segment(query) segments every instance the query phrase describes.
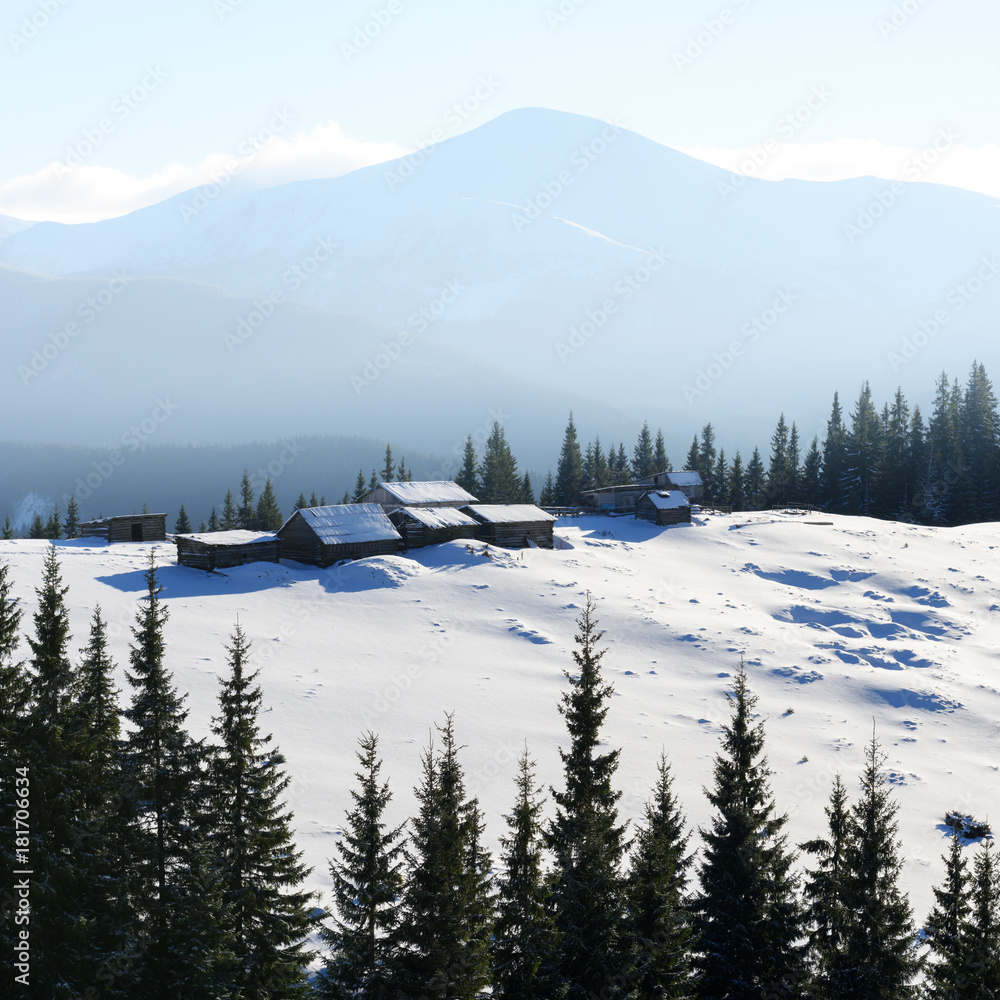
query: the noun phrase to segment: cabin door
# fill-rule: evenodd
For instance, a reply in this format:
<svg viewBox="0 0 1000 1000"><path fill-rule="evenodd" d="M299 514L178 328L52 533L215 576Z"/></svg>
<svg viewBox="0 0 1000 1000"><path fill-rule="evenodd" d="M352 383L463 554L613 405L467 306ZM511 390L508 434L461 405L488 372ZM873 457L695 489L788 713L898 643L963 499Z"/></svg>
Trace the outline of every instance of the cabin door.
<svg viewBox="0 0 1000 1000"><path fill-rule="evenodd" d="M131 538L133 542L143 542L143 526L141 522L139 523L133 523L131 526Z"/></svg>

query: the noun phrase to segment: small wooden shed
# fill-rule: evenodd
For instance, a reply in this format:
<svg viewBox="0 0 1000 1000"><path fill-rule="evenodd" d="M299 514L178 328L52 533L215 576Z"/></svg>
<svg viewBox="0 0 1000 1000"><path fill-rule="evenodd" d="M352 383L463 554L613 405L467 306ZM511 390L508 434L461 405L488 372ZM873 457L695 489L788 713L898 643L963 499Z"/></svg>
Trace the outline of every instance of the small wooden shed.
<svg viewBox="0 0 1000 1000"><path fill-rule="evenodd" d="M476 502L477 498L452 481L437 481L409 482L381 482L361 498L361 503L374 503L383 507L387 512L403 507L459 507Z"/></svg>
<svg viewBox="0 0 1000 1000"><path fill-rule="evenodd" d="M641 518L658 525L665 525L691 522L691 508L689 499L679 491L659 491L648 491L639 498L636 504L636 518Z"/></svg>
<svg viewBox="0 0 1000 1000"><path fill-rule="evenodd" d="M300 509L296 511L277 532L281 557L304 563L326 567L338 561L375 555L396 553L402 539L382 507L376 504L359 503Z"/></svg>
<svg viewBox="0 0 1000 1000"><path fill-rule="evenodd" d="M279 541L276 533L238 530L175 535L178 564L208 571L233 567L253 562L277 562L279 558Z"/></svg>
<svg viewBox="0 0 1000 1000"><path fill-rule="evenodd" d="M81 523L79 528L81 537L94 537L101 538L109 542L150 542L166 540L166 513L120 515L107 517Z"/></svg>
<svg viewBox="0 0 1000 1000"><path fill-rule="evenodd" d="M479 523L476 538L498 546L512 548L526 547L532 543L540 547L553 548L554 517L533 504L490 505L482 504L464 506L461 511L468 514Z"/></svg>
<svg viewBox="0 0 1000 1000"><path fill-rule="evenodd" d="M404 546L408 548L415 548L462 538L475 538L480 523L469 515L452 507L401 507L389 513L390 520L402 537Z"/></svg>

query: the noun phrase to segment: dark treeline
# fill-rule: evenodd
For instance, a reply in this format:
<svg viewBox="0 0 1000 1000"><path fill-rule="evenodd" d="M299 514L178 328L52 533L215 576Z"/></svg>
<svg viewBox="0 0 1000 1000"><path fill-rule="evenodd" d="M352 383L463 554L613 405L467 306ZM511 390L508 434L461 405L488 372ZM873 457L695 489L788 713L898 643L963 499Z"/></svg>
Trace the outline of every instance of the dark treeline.
<svg viewBox="0 0 1000 1000"><path fill-rule="evenodd" d="M923 972L927 997L985 1000L1000 995L1000 872L987 828L951 813L945 878L920 940L899 877L902 865L897 818L878 741L873 733L853 803L839 776L832 786L823 834L793 850L771 789L764 730L741 663L707 794L713 812L696 851L663 754L644 814L631 831L619 816L618 754L601 737L613 689L602 679L602 636L589 595L579 619L572 664L558 708L567 728L560 783L546 800L525 746L495 860L486 847L483 807L466 789L453 717L448 714L423 753L413 819L395 828L385 820L392 793L382 774L376 734L361 736L352 798L331 868L334 906L325 914L301 887L308 875L292 837L284 757L258 724L263 701L243 627L235 625L210 740L195 740L186 732L186 710L166 664L166 615L152 561L132 631L127 676L132 697L121 707L101 611L94 611L87 644L75 664L69 656L70 626L56 549L48 551L25 663L17 659L22 616L5 566L0 565L0 787L6 868L0 941L6 958L4 996L70 998L361 998L482 997L659 1000L666 998L860 998L882 1000L911 997ZM323 944L319 957L306 947L314 930ZM317 956L323 965L311 978L306 968ZM968 837L983 838L969 859Z"/></svg>
<svg viewBox="0 0 1000 1000"><path fill-rule="evenodd" d="M767 449L755 448L748 459L738 451L728 457L710 423L693 440L681 468L699 471L705 485L705 500L743 510L790 504L813 505L835 512L930 524L948 525L1000 519L1000 422L996 396L983 364L974 363L964 387L944 373L939 377L930 417L926 421L918 406L910 406L901 390L879 410L866 382L848 414L835 393L824 439L801 442L797 425L780 416ZM623 443L603 449L599 437L582 449L571 414L554 477L550 472L540 498L543 505L576 506L583 490L631 482L674 468L665 452L662 431L654 438L645 424L630 452Z"/></svg>

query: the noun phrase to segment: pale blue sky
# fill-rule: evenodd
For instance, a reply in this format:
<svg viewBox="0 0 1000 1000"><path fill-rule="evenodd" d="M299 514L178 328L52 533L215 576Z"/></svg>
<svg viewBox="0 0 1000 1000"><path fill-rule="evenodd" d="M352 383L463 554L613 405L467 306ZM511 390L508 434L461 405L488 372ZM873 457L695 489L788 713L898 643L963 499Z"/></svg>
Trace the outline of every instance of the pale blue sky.
<svg viewBox="0 0 1000 1000"><path fill-rule="evenodd" d="M966 147L987 147L1000 141L1000 4L990 0L727 0L503 0L280 0L9 0L0 7L0 121L0 212L17 215L19 204L38 206L51 196L55 218L64 204L87 196L87 183L122 189L121 178L102 167L143 180L172 163L192 167L214 154L230 154L281 108L293 119L282 140L334 122L345 139L389 144L381 154L373 148L347 151L344 165L389 156L393 147L411 148L441 127L450 135L516 107L541 106L611 118L651 138L679 148L751 146L774 135L776 120L800 104L814 86L825 86L833 96L790 140L802 144L863 139L914 150L928 146L938 128L955 129ZM87 156L75 195L41 175L105 117L114 126ZM167 76L124 117L116 98L142 81L147 67L159 67ZM347 57L342 50L376 11L396 11L366 49ZM713 19L719 35L682 71L674 58ZM464 120L448 110L473 93L480 77L492 80L496 89ZM49 22L28 39L23 18ZM172 183L190 186L183 171Z"/></svg>

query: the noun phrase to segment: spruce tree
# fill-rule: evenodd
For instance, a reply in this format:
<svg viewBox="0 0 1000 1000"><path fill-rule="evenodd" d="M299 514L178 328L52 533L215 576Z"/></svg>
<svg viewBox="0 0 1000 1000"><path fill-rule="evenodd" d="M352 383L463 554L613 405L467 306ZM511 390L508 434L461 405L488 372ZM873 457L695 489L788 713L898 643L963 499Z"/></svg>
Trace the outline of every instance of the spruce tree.
<svg viewBox="0 0 1000 1000"><path fill-rule="evenodd" d="M81 813L79 729L74 725L74 677L68 654L69 616L65 601L68 587L63 584L56 548L50 544L45 552L42 583L36 590L38 605L33 618L35 635L27 640L31 651L31 704L22 742L16 756L30 766L32 862L31 920L32 986L37 995L56 995L62 983L81 990L87 964L86 927L82 905L85 890L83 873L72 855L79 838Z"/></svg>
<svg viewBox="0 0 1000 1000"><path fill-rule="evenodd" d="M734 681L733 695L726 695L733 709L731 721L723 730L722 751L715 757L713 789L705 793L716 811L709 828L701 831L704 849L700 870L701 893L694 904L698 949L696 964L702 976L699 995L705 998L775 996L794 996L804 971L799 939L801 935L801 917L795 894L797 885L783 829L788 816L777 814L769 782L770 769L764 754L764 724L752 722L758 698L750 692L742 661Z"/></svg>
<svg viewBox="0 0 1000 1000"><path fill-rule="evenodd" d="M174 529L174 533L179 534L190 533L192 529L189 517L183 504L181 504L175 524Z"/></svg>
<svg viewBox="0 0 1000 1000"><path fill-rule="evenodd" d="M600 442L599 436L596 436L593 445L593 474L592 476L594 488L603 488L609 484L609 469L608 460L603 451Z"/></svg>
<svg viewBox="0 0 1000 1000"><path fill-rule="evenodd" d="M767 487L771 502L775 504L785 504L790 498L790 491L792 480L792 468L787 424L782 412L771 440L772 449L767 480Z"/></svg>
<svg viewBox="0 0 1000 1000"><path fill-rule="evenodd" d="M706 499L712 501L716 500L717 485L715 479L715 469L716 453L714 429L711 423L704 425L698 455L698 466L704 485Z"/></svg>
<svg viewBox="0 0 1000 1000"><path fill-rule="evenodd" d="M134 788L132 826L136 843L132 869L142 931L136 942L138 954L135 964L136 994L154 1000L169 1000L187 994L193 983L215 982L228 951L222 922L225 900L210 891L215 884L206 868L198 761L203 749L192 742L185 728L187 713L164 662L164 628L168 615L162 604L154 557L151 551L146 576L147 595L136 616L126 678L133 691L130 707L123 713L133 727L126 742L127 761Z"/></svg>
<svg viewBox="0 0 1000 1000"><path fill-rule="evenodd" d="M543 507L559 506L556 502L556 493L554 479L551 470L548 470L539 498L539 504Z"/></svg>
<svg viewBox="0 0 1000 1000"><path fill-rule="evenodd" d="M258 530L263 531L277 531L284 523L284 519L280 511L271 481L268 476L258 501L255 517Z"/></svg>
<svg viewBox="0 0 1000 1000"><path fill-rule="evenodd" d="M488 882L488 860L481 847L482 825L477 801L465 799L464 777L457 755L452 716L447 715L444 727L438 727L442 740L442 752L436 755L431 745L423 757L423 780L415 792L420 807L406 855L409 867L401 920L395 939L398 952L394 987L405 996L437 995L467 1000L478 996L489 983L489 943L492 919L492 904Z"/></svg>
<svg viewBox="0 0 1000 1000"><path fill-rule="evenodd" d="M712 477L713 502L722 504L727 503L729 498L728 487L729 480L727 463L724 449L720 449Z"/></svg>
<svg viewBox="0 0 1000 1000"><path fill-rule="evenodd" d="M927 967L928 996L934 1000L966 1000L970 995L966 990L969 966L965 936L968 917L971 910L970 883L967 863L963 855L964 840L961 820L949 823L951 837L948 851L945 857L945 880L942 886L933 888L935 904L927 919L925 933L933 959Z"/></svg>
<svg viewBox="0 0 1000 1000"><path fill-rule="evenodd" d="M308 505L304 492L300 492L299 496L291 512L293 514L299 510L306 509Z"/></svg>
<svg viewBox="0 0 1000 1000"><path fill-rule="evenodd" d="M760 509L768 502L765 490L765 472L759 449L755 447L753 454L746 468L746 473L744 483L747 509Z"/></svg>
<svg viewBox="0 0 1000 1000"><path fill-rule="evenodd" d="M880 478L884 459L884 433L881 420L874 406L869 383L864 382L851 418L851 429L847 437L847 449L846 460L842 481L847 512L868 516L876 513Z"/></svg>
<svg viewBox="0 0 1000 1000"><path fill-rule="evenodd" d="M822 479L822 504L836 510L841 509L844 502L844 494L843 483L846 471L848 450L847 441L847 431L843 419L843 414L839 398L839 393L835 392L823 446Z"/></svg>
<svg viewBox="0 0 1000 1000"><path fill-rule="evenodd" d="M373 468L367 484L367 491L374 490L378 485L378 479L375 469ZM401 461L399 471L397 474L399 478L399 481L405 481L403 478L403 474L405 470Z"/></svg>
<svg viewBox="0 0 1000 1000"><path fill-rule="evenodd" d="M230 675L220 683L220 714L213 719L212 731L220 743L212 761L210 837L212 863L219 873L226 906L226 937L238 960L232 980L237 996L280 999L309 996L304 968L311 956L303 945L312 925L309 903L311 896L300 888L310 871L301 862L301 854L294 845L291 814L282 800L291 780L284 771L285 759L269 735L261 734L259 723L263 694L258 682L259 673L247 670L250 647L241 625L237 623L227 648Z"/></svg>
<svg viewBox="0 0 1000 1000"><path fill-rule="evenodd" d="M227 531L236 529L239 525L239 516L231 491L227 490L223 506L221 529Z"/></svg>
<svg viewBox="0 0 1000 1000"><path fill-rule="evenodd" d="M737 452L730 469L728 487L729 502L737 512L746 508L746 496L745 473L741 454Z"/></svg>
<svg viewBox="0 0 1000 1000"><path fill-rule="evenodd" d="M662 430L658 428L654 446L654 454L653 463L655 467L655 472L672 471L671 465L665 449L665 442Z"/></svg>
<svg viewBox="0 0 1000 1000"><path fill-rule="evenodd" d="M837 978L841 995L879 1000L896 1000L910 995L911 983L918 969L909 903L899 886L899 877L902 866L896 816L899 805L892 801L884 771L885 756L874 734L866 749L865 766L861 780L861 796L852 808L850 831L845 858L847 875L845 898L851 918L847 926L844 949L844 972Z"/></svg>
<svg viewBox="0 0 1000 1000"><path fill-rule="evenodd" d="M534 489L529 474L525 472L521 485L521 490L519 499L521 503L530 504L535 504L535 500Z"/></svg>
<svg viewBox="0 0 1000 1000"><path fill-rule="evenodd" d="M67 503L67 509L65 521L65 538L75 538L78 536L80 523L78 506L75 496L71 495Z"/></svg>
<svg viewBox="0 0 1000 1000"><path fill-rule="evenodd" d="M850 917L848 909L846 855L850 831L850 814L846 789L839 775L834 780L829 803L825 808L828 824L827 838L817 838L800 845L802 850L818 860L816 869L807 869L804 887L804 915L808 938L808 957L813 988L816 995L824 1000L849 1000L839 986L845 964L845 948L846 932Z"/></svg>
<svg viewBox="0 0 1000 1000"><path fill-rule="evenodd" d="M215 506L213 506L211 510L210 516L207 528L208 532L217 532L221 530L222 526L217 514Z"/></svg>
<svg viewBox="0 0 1000 1000"><path fill-rule="evenodd" d="M401 457L397 473L398 479L401 482L407 482L412 481L412 472L405 467L405 456Z"/></svg>
<svg viewBox="0 0 1000 1000"><path fill-rule="evenodd" d="M391 945L400 917L400 899L403 888L403 826L389 828L383 816L392 797L388 784L380 779L381 762L378 757L378 736L370 732L359 739L357 789L350 790L354 805L348 812L343 832L337 844L338 858L329 862L336 910L332 926L323 928L320 935L331 952L324 960L325 971L318 984L318 992L331 1000L383 1000L391 995L393 956Z"/></svg>
<svg viewBox="0 0 1000 1000"><path fill-rule="evenodd" d="M45 525L45 533L44 537L56 540L62 538L62 526L58 504L53 509Z"/></svg>
<svg viewBox="0 0 1000 1000"><path fill-rule="evenodd" d="M28 537L31 539L40 539L47 538L45 522L42 519L40 513L36 512L33 517L30 523Z"/></svg>
<svg viewBox="0 0 1000 1000"><path fill-rule="evenodd" d="M240 487L240 502L237 512L237 526L244 530L256 530L256 514L255 497L248 471L244 469Z"/></svg>
<svg viewBox="0 0 1000 1000"><path fill-rule="evenodd" d="M526 747L519 759L516 782L517 796L513 809L506 817L508 833L501 837L501 873L498 880L497 917L493 935L492 956L494 992L496 996L526 1000L548 1000L555 994L556 944L554 923L549 910L551 891L544 876L540 789L535 784L535 764L530 758Z"/></svg>
<svg viewBox="0 0 1000 1000"><path fill-rule="evenodd" d="M1000 1000L1000 870L995 857L995 848L989 840L983 840L975 858L971 880L971 910L963 929L966 947L967 996L987 1000Z"/></svg>
<svg viewBox="0 0 1000 1000"><path fill-rule="evenodd" d="M580 493L583 483L583 459L571 411L566 429L557 467L555 483L556 506L576 506L581 502Z"/></svg>
<svg viewBox="0 0 1000 1000"><path fill-rule="evenodd" d="M467 438L464 446L462 466L454 481L462 488L474 496L477 488L477 460L474 442L471 433Z"/></svg>
<svg viewBox="0 0 1000 1000"><path fill-rule="evenodd" d="M13 537L13 529L10 520L9 515L6 515L4 524L0 537L3 540L11 540Z"/></svg>
<svg viewBox="0 0 1000 1000"><path fill-rule="evenodd" d="M655 468L653 441L648 424L645 420L634 447L631 468L633 482L648 477L660 470Z"/></svg>
<svg viewBox="0 0 1000 1000"><path fill-rule="evenodd" d="M631 468L627 456L624 442L620 442L617 450L614 455L613 468L609 470L611 485L616 485L627 484L631 479Z"/></svg>
<svg viewBox="0 0 1000 1000"><path fill-rule="evenodd" d="M820 451L818 437L814 437L804 460L800 480L799 492L803 501L810 505L819 505L822 501L822 455Z"/></svg>
<svg viewBox="0 0 1000 1000"><path fill-rule="evenodd" d="M697 435L694 436L685 461L685 470L694 471L701 471L700 466L700 452L698 439Z"/></svg>
<svg viewBox="0 0 1000 1000"><path fill-rule="evenodd" d="M696 984L692 967L693 929L686 901L688 872L693 858L687 852L689 836L685 829L685 821L673 791L672 777L666 757L663 753L658 763L657 780L652 800L646 803L644 820L636 834L627 889L627 928L634 947L629 978L629 1000L677 1000L694 997Z"/></svg>
<svg viewBox="0 0 1000 1000"><path fill-rule="evenodd" d="M352 500L353 503L359 503L364 496L368 491L368 487L364 475L363 470L359 468L358 475L356 479Z"/></svg>
<svg viewBox="0 0 1000 1000"><path fill-rule="evenodd" d="M560 751L564 774L564 790L553 792L557 811L546 835L547 846L554 856L552 903L559 942L559 972L571 1000L597 995L617 996L617 982L629 955L622 931L625 899L621 864L625 849L624 826L618 823L617 804L621 794L611 784L618 765L619 750L598 753L601 727L607 715L613 688L602 680L601 661L606 651L598 647L604 633L597 628L596 606L589 592L578 623L573 656L578 673L564 672L571 689L563 693L559 707L570 737L570 749Z"/></svg>
<svg viewBox="0 0 1000 1000"><path fill-rule="evenodd" d="M478 495L482 503L502 504L517 503L521 494L522 483L517 473L516 463L506 438L502 427L498 421L494 421L491 432L485 446L483 461L480 468Z"/></svg>
<svg viewBox="0 0 1000 1000"><path fill-rule="evenodd" d="M381 473L381 480L384 482L393 482L396 469L392 454L391 445L387 443L385 452L384 463Z"/></svg>

